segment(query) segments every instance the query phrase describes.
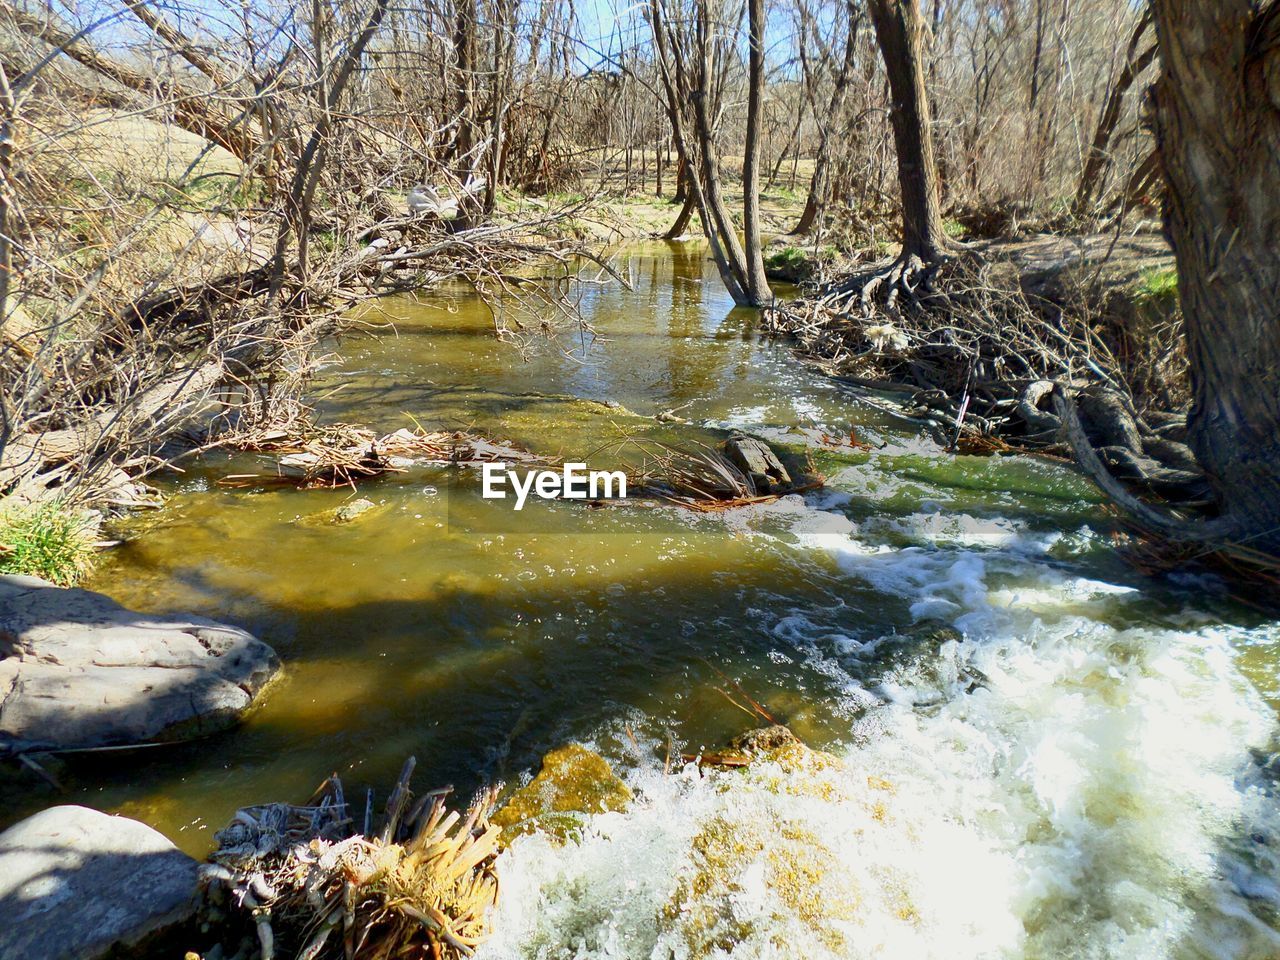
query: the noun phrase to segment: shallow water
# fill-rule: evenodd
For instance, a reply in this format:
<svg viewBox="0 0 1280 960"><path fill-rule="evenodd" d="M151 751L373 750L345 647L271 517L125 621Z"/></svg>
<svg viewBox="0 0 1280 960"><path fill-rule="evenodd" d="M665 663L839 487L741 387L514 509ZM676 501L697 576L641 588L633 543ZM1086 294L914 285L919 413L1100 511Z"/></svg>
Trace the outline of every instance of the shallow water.
<svg viewBox="0 0 1280 960"><path fill-rule="evenodd" d="M1116 560L1092 488L1063 467L1031 459L951 457L911 429L848 397L754 333L752 313L732 310L698 246L629 248L617 261L635 288L588 287L582 300L597 340L565 339L526 358L493 338L490 313L465 291L382 303L369 322L394 323L394 336L347 338L315 387L323 416L391 430L418 421L509 438L542 452L612 463L621 437L714 441L729 427L750 428L829 475L825 490L714 516L638 504L602 509L532 500L522 513L480 497L478 477L463 470L416 471L362 488L379 509L344 527L299 522L352 496L351 492L219 488L220 476L271 469L260 458L210 459L170 485L171 503L110 556L90 585L140 609L193 611L241 623L276 647L287 675L242 729L204 742L69 764L70 800L142 818L199 855L238 805L304 797L334 769L353 791L390 786L406 754L417 755L420 786L521 779L548 749L573 738L595 744L629 780L639 799L628 812L600 815L576 844L524 837L503 856L504 900L486 957L1276 957L1280 813L1273 795L1279 628L1221 600L1209 583L1147 581ZM728 774L662 770L667 752L720 744L753 724L748 697L828 756L800 772L763 766ZM53 800L10 785L0 791L9 820ZM963 641L930 642L940 622L959 628ZM689 424L656 424L651 415L676 407ZM839 444L853 430L874 452Z"/></svg>

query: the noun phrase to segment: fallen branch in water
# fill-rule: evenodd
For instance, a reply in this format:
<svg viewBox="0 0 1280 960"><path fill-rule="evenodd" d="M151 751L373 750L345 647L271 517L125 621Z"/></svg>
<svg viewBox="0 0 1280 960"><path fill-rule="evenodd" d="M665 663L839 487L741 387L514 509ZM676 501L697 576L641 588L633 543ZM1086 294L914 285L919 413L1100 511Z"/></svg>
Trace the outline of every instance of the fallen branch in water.
<svg viewBox="0 0 1280 960"><path fill-rule="evenodd" d="M683 447L629 437L621 445L635 447L642 453L642 463L629 476L628 487L666 502L699 512L713 512L773 502L784 496L821 488L826 478L814 472L795 483L787 476L784 484L771 485L772 489L760 489L762 483L726 451L695 440ZM729 438L728 444L737 439L749 439L767 450L767 446L753 438Z"/></svg>
<svg viewBox="0 0 1280 960"><path fill-rule="evenodd" d="M244 451L280 454L275 477L304 488L354 486L359 481L424 465L476 465L489 462L543 462L544 458L506 443L497 443L469 433L402 429L381 437L370 429L344 424L304 429L265 428L236 439L227 445ZM257 474L235 474L220 481L223 486L248 486L265 478Z"/></svg>

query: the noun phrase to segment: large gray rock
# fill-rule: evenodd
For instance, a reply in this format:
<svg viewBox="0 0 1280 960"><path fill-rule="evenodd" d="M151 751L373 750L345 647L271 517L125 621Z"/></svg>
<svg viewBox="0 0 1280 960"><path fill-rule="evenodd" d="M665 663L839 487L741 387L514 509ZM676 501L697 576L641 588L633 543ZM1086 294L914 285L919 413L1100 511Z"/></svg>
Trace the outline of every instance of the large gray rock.
<svg viewBox="0 0 1280 960"><path fill-rule="evenodd" d="M0 960L95 960L113 950L132 950L194 915L198 864L154 829L123 817L114 817L80 806L58 806L43 811L0 833Z"/></svg>
<svg viewBox="0 0 1280 960"><path fill-rule="evenodd" d="M59 588L33 577L0 576L0 754L178 740L214 733L238 722L280 667L273 649L242 630L193 616L168 620L130 611L105 596L85 590Z"/></svg>

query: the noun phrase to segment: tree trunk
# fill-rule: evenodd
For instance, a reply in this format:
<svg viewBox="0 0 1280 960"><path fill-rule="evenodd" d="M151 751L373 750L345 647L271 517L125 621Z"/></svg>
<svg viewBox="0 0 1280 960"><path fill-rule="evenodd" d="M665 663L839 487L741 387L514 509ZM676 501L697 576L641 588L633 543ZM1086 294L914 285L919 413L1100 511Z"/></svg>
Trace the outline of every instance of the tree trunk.
<svg viewBox="0 0 1280 960"><path fill-rule="evenodd" d="M749 36L747 116L742 176L744 196L744 244L746 292L754 304L763 304L771 297L763 262L759 206L760 135L764 76L764 35L765 23L764 0L748 0Z"/></svg>
<svg viewBox="0 0 1280 960"><path fill-rule="evenodd" d="M648 16L668 114L677 151L685 166L688 193L698 213L721 279L737 306L762 306L771 295L764 276L757 229L747 228L748 244L755 232L754 263L750 263L726 205L720 179L716 133L727 58L728 35L713 17L712 0L695 0L688 17L685 10L669 11L665 0L649 0ZM762 42L760 62L750 78L753 87L763 83ZM755 186L758 155L743 170ZM754 25L763 31L763 10ZM749 221L753 214L748 202L745 212Z"/></svg>
<svg viewBox="0 0 1280 960"><path fill-rule="evenodd" d="M676 183L675 192L672 199L672 203L684 203L688 201L689 197L687 181L687 163L683 155L678 154L676 164Z"/></svg>
<svg viewBox="0 0 1280 960"><path fill-rule="evenodd" d="M923 48L924 23L916 0L869 0L868 7L885 64L891 93L891 119L895 142L902 203L903 229L903 259L918 258L926 262L943 258L947 244L943 229L938 186L938 176L930 127L931 123L924 79Z"/></svg>
<svg viewBox="0 0 1280 960"><path fill-rule="evenodd" d="M802 236L808 234L816 224L822 205L820 198L824 197L827 189L827 160L825 148L825 137L819 143L813 174L805 206L796 225L789 233L793 236Z"/></svg>
<svg viewBox="0 0 1280 960"><path fill-rule="evenodd" d="M477 0L458 0L454 25L454 57L456 73L455 112L457 131L452 152L456 177L464 188L473 180L480 159L477 155L476 100L477 37ZM462 230L473 225L478 205L473 192L463 189L460 193L459 212L453 223Z"/></svg>
<svg viewBox="0 0 1280 960"><path fill-rule="evenodd" d="M1280 2L1152 0L1163 72L1153 90L1155 124L1167 187L1166 229L1174 250L1187 337L1194 404L1189 418L1190 442L1214 484L1224 514L1233 524L1237 542L1280 558L1280 299L1280 190L1280 9Z"/></svg>
<svg viewBox="0 0 1280 960"><path fill-rule="evenodd" d="M689 195L683 203L675 221L663 236L663 239L674 240L684 235L692 218L695 207L693 196Z"/></svg>

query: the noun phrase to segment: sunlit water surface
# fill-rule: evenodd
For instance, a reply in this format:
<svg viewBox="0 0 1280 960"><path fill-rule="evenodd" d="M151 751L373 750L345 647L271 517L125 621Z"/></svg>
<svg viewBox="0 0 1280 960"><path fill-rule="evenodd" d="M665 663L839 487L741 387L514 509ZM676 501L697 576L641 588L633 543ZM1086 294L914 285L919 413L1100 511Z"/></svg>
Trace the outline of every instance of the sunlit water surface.
<svg viewBox="0 0 1280 960"><path fill-rule="evenodd" d="M147 820L199 856L238 805L304 797L332 770L343 774L350 796L390 787L406 754L417 755L419 785L455 784L464 795L484 781L527 778L546 749L576 738L604 752L638 794L630 811L599 815L576 844L524 837L503 854L504 896L484 958L887 957L1276 957L1280 813L1274 795L1278 626L1221 601L1208 584L1147 581L1114 558L1092 489L1064 468L1040 460L950 457L929 439L846 396L754 332L752 313L732 310L699 246L632 247L617 262L634 287L589 287L581 296L597 340L566 336L526 357L493 338L490 313L466 291L384 303L367 320L396 325L380 338L348 336L315 388L323 416L390 430L420 422L512 439L540 452L612 463L621 438L715 441L730 426L764 435L829 476L825 490L714 516L642 504L593 510L578 504L533 502L521 513L481 497L477 476L464 470L419 470L362 487L378 511L344 527L299 521L351 498L351 492L218 487L224 475L272 470L258 457L207 461L170 486L171 503L110 556L91 585L138 609L197 612L245 625L280 651L287 673L243 728L204 742L76 762L64 771L73 800ZM764 766L727 774L663 767L667 753L718 745L750 726L748 696L833 758L798 773ZM7 821L53 800L6 786ZM959 628L963 641L926 642L938 620ZM854 430L875 452L832 445ZM675 407L689 424L657 424L651 416Z"/></svg>

